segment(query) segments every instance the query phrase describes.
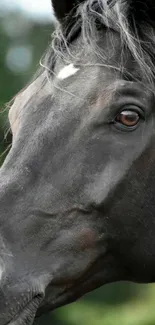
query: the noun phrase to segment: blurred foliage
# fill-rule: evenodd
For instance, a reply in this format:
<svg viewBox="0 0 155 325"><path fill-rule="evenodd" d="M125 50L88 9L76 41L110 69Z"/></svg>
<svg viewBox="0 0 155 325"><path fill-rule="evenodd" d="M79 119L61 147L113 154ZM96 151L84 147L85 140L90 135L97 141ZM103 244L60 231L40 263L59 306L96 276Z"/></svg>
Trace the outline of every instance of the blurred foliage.
<svg viewBox="0 0 155 325"><path fill-rule="evenodd" d="M47 47L50 42L53 26L45 23L42 25L38 23L30 21L23 16L17 13L12 13L1 17L0 23L0 150L1 154L7 149L8 146L11 140L11 134L8 132L9 128L9 124L7 118L8 111L6 103L7 103L21 90L39 67L39 61L44 51ZM26 71L24 68L24 59L26 59L27 67ZM0 162L3 160L3 156L1 155ZM26 55L29 55L24 57L24 50ZM26 53L26 49L28 49L28 53Z"/></svg>
<svg viewBox="0 0 155 325"><path fill-rule="evenodd" d="M107 285L87 295L77 302L65 307L61 308L50 314L43 316L35 321L35 325L88 325L155 325L155 310L154 306L155 296L155 285L141 285L129 283L114 283L116 284ZM3 152L11 141L11 135L8 131L9 125L7 118L8 110L4 103L9 102L22 87L24 87L38 67L39 60L50 41L53 27L45 23L43 24L35 23L26 19L25 17L18 13L12 14L1 17L0 24L0 106L1 110L0 117L0 152ZM23 66L24 58L25 53L25 66Z"/></svg>

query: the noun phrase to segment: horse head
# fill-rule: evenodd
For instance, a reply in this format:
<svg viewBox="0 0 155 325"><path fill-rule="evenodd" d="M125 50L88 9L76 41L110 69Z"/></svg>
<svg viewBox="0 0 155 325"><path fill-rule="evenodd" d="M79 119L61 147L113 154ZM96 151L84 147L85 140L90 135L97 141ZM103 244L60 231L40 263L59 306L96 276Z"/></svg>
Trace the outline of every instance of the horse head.
<svg viewBox="0 0 155 325"><path fill-rule="evenodd" d="M12 147L0 171L0 292L0 325L32 325L35 316L75 300L84 294L106 283L123 280L142 282L155 282L155 175L154 171L155 161L155 60L155 25L154 20L155 6L153 1L98 0L68 1L53 0L53 7L58 20L56 30L52 39L52 44L41 62L41 70L37 76L16 98L10 109L9 117L13 135Z"/></svg>

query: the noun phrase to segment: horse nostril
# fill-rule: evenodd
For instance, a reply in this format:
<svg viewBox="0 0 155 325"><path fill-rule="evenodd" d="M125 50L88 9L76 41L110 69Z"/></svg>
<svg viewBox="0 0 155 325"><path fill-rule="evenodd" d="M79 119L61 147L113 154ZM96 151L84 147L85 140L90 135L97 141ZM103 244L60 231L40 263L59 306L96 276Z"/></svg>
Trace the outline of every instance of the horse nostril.
<svg viewBox="0 0 155 325"><path fill-rule="evenodd" d="M40 293L38 294L35 296L34 296L32 300L34 304L40 305L40 304L44 298L44 293Z"/></svg>

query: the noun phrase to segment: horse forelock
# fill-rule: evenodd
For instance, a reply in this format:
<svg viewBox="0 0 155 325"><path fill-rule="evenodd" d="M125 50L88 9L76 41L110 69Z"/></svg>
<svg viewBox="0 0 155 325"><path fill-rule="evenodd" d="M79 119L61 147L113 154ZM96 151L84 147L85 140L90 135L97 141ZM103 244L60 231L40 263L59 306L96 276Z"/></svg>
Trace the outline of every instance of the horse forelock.
<svg viewBox="0 0 155 325"><path fill-rule="evenodd" d="M107 62L107 59L97 44L97 37L100 33L104 33L107 31L115 32L120 38L120 56L122 59L126 48L130 52L136 62L139 66L140 73L144 81L148 81L148 88L154 92L155 72L155 66L154 62L155 52L155 39L153 31L153 27L150 20L139 23L132 12L129 14L130 11L131 1L127 2L123 0L87 0L76 7L76 11L74 14L73 21L69 24L69 18L65 28L59 23L52 37L52 43L40 62L41 68L36 74L27 86L23 89L8 103L7 107L10 108L17 97L35 80L46 70L46 71L54 76L59 75L55 71L55 64L59 58L65 62L64 66L75 66L78 62L78 66L88 66L92 65L92 62L87 62L83 64L82 59L82 51L86 48L100 58L100 64L120 71L121 75L123 73L132 78L134 76L130 76L130 71L125 71L124 62L120 60L119 65L113 66ZM110 41L113 45L115 51L115 37L109 32ZM82 42L82 47L78 46L72 46L72 43L78 39ZM73 70L69 72L73 74ZM46 77L46 82L49 80Z"/></svg>
<svg viewBox="0 0 155 325"><path fill-rule="evenodd" d="M74 52L72 52L72 42L79 37L81 38L83 46L87 48L89 47L92 52L93 50L96 56L102 57L103 62L105 65L105 59L97 45L96 39L100 29L102 29L105 33L105 29L116 32L120 36L121 44L120 49L122 58L124 49L128 48L129 51L138 65L143 78L148 81L150 85L154 85L155 71L154 59L155 53L155 37L153 37L153 28L151 20L147 19L147 21L139 21L132 11L131 5L131 1L127 2L123 0L88 0L76 7L77 8L71 23L69 16L66 25L65 29L60 23L54 32L52 40L52 45L46 55L43 66L47 68L48 71L53 72L55 61L59 58L65 60L67 64L76 63L77 57L80 58L78 46L77 49L77 55L74 47ZM120 62L120 70L122 71L123 62Z"/></svg>

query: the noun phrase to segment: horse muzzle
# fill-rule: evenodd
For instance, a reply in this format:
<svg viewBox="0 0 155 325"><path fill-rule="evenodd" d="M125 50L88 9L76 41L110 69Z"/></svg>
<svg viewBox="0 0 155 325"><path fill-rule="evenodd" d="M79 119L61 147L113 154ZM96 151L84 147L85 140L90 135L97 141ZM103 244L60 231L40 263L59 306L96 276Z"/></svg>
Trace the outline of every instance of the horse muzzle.
<svg viewBox="0 0 155 325"><path fill-rule="evenodd" d="M42 295L38 295L35 297L29 302L26 305L19 313L18 315L14 316L12 320L8 323L8 322L4 325L29 325L33 324L34 319L38 308L43 298L43 296Z"/></svg>
<svg viewBox="0 0 155 325"><path fill-rule="evenodd" d="M40 285L38 280L38 285L36 285L36 280L34 279L28 280L23 282L21 278L17 281L12 282L7 278L4 284L4 278L1 284L0 291L0 325L32 325L37 311L41 303L44 298L44 293L43 286Z"/></svg>

